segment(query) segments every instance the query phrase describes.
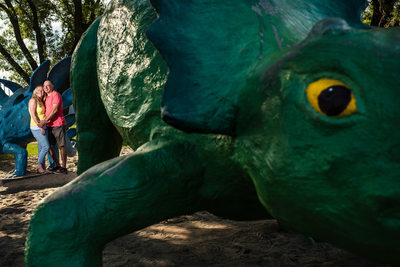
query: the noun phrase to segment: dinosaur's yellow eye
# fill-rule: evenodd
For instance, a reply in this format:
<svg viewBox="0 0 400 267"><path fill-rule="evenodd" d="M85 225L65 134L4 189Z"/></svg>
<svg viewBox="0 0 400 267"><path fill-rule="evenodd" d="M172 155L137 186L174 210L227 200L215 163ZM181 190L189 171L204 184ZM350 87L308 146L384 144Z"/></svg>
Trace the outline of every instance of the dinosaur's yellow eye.
<svg viewBox="0 0 400 267"><path fill-rule="evenodd" d="M354 95L347 85L337 80L331 79L320 79L308 85L306 93L308 101L313 108L320 113L329 116L346 116L356 112L357 110L356 104L356 100Z"/></svg>

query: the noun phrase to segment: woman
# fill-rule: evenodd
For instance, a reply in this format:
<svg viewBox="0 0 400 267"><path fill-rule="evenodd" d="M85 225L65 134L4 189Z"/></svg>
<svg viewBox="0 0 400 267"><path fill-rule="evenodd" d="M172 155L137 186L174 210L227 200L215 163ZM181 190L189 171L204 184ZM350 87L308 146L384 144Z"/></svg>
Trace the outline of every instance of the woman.
<svg viewBox="0 0 400 267"><path fill-rule="evenodd" d="M44 100L45 94L42 86L37 86L33 92L32 97L29 102L29 112L31 116L30 128L33 135L37 141L38 145L38 173L46 173L45 162L45 156L49 149L49 145L47 131L45 124L43 127L38 127L39 123L45 119L45 109Z"/></svg>

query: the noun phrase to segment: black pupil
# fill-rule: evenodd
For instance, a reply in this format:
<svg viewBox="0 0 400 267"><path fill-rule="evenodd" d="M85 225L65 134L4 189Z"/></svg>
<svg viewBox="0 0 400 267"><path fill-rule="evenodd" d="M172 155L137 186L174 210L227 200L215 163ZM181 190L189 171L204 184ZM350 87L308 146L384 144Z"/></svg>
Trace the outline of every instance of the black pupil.
<svg viewBox="0 0 400 267"><path fill-rule="evenodd" d="M343 86L332 86L322 91L318 97L318 103L320 108L322 112L329 116L337 116L345 110L349 103L351 99L351 91L347 88Z"/></svg>

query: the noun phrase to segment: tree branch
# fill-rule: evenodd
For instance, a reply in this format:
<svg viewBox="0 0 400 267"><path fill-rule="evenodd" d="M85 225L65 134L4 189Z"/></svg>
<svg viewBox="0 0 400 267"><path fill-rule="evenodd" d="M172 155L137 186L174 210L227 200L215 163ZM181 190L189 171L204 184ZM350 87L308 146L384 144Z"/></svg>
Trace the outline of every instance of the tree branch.
<svg viewBox="0 0 400 267"><path fill-rule="evenodd" d="M1 8L6 12L13 27L16 40L22 51L25 57L33 70L35 70L38 66L36 62L27 48L25 44L21 35L21 31L19 25L19 23L14 8L9 0L4 0L7 5L7 7L1 4L0 3L0 8Z"/></svg>
<svg viewBox="0 0 400 267"><path fill-rule="evenodd" d="M0 52L4 57L7 61L22 78L29 84L30 80L30 77L20 66L12 57L0 42Z"/></svg>
<svg viewBox="0 0 400 267"><path fill-rule="evenodd" d="M378 26L382 17L382 13L380 11L380 5L379 0L372 0L372 11L371 26Z"/></svg>
<svg viewBox="0 0 400 267"><path fill-rule="evenodd" d="M73 0L74 6L74 48L78 42L80 38L83 33L83 29L82 26L84 21L83 20L82 4L81 0Z"/></svg>

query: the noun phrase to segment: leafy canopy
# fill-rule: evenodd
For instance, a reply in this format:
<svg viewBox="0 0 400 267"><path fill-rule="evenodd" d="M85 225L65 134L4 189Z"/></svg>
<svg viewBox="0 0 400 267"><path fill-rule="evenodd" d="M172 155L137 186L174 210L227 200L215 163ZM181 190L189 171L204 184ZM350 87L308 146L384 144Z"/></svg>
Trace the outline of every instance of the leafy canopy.
<svg viewBox="0 0 400 267"><path fill-rule="evenodd" d="M29 84L29 78L34 70L46 59L50 59L53 64L65 57L71 55L81 36L93 21L103 13L105 9L105 5L110 0L15 0L0 0L0 72L7 73L6 79L25 85Z"/></svg>

